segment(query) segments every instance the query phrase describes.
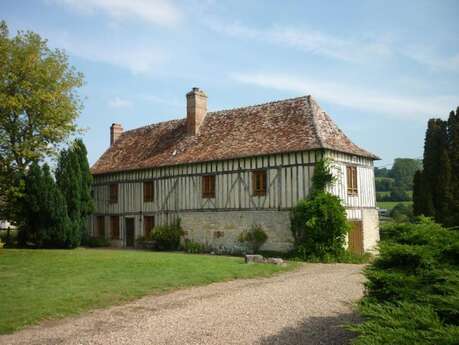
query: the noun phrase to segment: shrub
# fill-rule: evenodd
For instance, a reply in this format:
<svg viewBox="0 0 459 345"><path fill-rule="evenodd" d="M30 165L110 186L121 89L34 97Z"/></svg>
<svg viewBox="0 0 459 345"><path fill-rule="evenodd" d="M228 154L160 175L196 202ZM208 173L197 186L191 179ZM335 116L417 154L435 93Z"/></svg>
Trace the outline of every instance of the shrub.
<svg viewBox="0 0 459 345"><path fill-rule="evenodd" d="M291 229L294 238L296 255L306 260L314 258L321 260L327 256L338 257L343 255L346 236L349 229L349 225L346 218L345 208L343 207L339 198L326 192L320 192L315 194L312 199L299 201L297 205L293 208L291 216Z"/></svg>
<svg viewBox="0 0 459 345"><path fill-rule="evenodd" d="M0 230L0 242L4 243L3 247L8 248L12 248L17 246L18 235L18 231L14 229L8 229L6 230Z"/></svg>
<svg viewBox="0 0 459 345"><path fill-rule="evenodd" d="M203 253L207 253L211 252L211 250L207 245L188 239L187 238L184 242L183 249L186 253L195 254Z"/></svg>
<svg viewBox="0 0 459 345"><path fill-rule="evenodd" d="M240 233L238 240L239 242L244 244L252 253L257 253L261 247L267 240L268 236L261 225L254 224L248 229Z"/></svg>
<svg viewBox="0 0 459 345"><path fill-rule="evenodd" d="M354 344L403 344L407 343L426 344L456 344L459 336L459 270L458 260L459 254L459 232L446 229L424 217L413 224L390 223L383 226L381 234L380 254L365 271L366 279L366 294L360 305L360 312L367 318L363 324L353 327L360 335Z"/></svg>
<svg viewBox="0 0 459 345"><path fill-rule="evenodd" d="M354 345L371 345L404 344L433 345L441 344L444 345L450 345L457 344L457 339L459 339L459 327L446 325L442 323L433 309L427 305L420 305L404 302L395 304L374 304L370 303L362 304L360 311L367 321L361 324L350 326L350 329L361 334L354 343Z"/></svg>
<svg viewBox="0 0 459 345"><path fill-rule="evenodd" d="M406 222L410 221L413 217L413 211L411 206L408 206L402 203L397 203L399 204L396 204L392 210L391 209L390 216L397 222Z"/></svg>
<svg viewBox="0 0 459 345"><path fill-rule="evenodd" d="M161 251L166 250L178 250L180 246L180 239L184 233L182 229L180 223L179 219L170 225L163 225L155 227L151 235L151 238L154 243L154 248Z"/></svg>
<svg viewBox="0 0 459 345"><path fill-rule="evenodd" d="M87 240L87 246L90 247L106 247L110 246L110 241L103 237L99 237L89 236Z"/></svg>

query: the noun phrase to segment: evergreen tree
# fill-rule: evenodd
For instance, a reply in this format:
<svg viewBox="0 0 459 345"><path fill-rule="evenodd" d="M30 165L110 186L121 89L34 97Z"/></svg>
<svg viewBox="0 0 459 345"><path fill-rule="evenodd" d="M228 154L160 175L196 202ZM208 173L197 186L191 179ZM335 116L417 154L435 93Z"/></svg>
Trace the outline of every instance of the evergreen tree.
<svg viewBox="0 0 459 345"><path fill-rule="evenodd" d="M76 139L73 145L73 149L78 159L80 169L81 179L81 186L80 193L81 203L80 207L81 227L82 241L86 242L88 236L87 232L88 226L88 218L90 214L94 211L94 206L93 199L91 194L92 176L90 172L89 163L87 157L87 151L85 145L81 139Z"/></svg>
<svg viewBox="0 0 459 345"><path fill-rule="evenodd" d="M451 221L452 225L459 226L459 107L457 107L456 112L452 111L449 116L448 123L448 136L449 156L451 167L451 195L452 199L451 204L451 215L452 213Z"/></svg>
<svg viewBox="0 0 459 345"><path fill-rule="evenodd" d="M25 182L24 195L22 201L22 217L23 221L20 228L19 242L22 246L30 244L38 247L57 248L66 248L75 246L70 237L71 230L66 208L66 203L52 176L48 165L46 164L41 168L36 162L31 165L28 173L25 178Z"/></svg>
<svg viewBox="0 0 459 345"><path fill-rule="evenodd" d="M423 171L419 170L415 173L413 180L413 214L417 216L420 215L425 214L424 208L424 204L422 196L423 191L422 180L422 172Z"/></svg>
<svg viewBox="0 0 459 345"><path fill-rule="evenodd" d="M67 207L67 211L70 221L70 232L69 237L71 238L71 242L76 246L80 245L82 224L81 215L81 170L78 158L73 149L69 148L62 151L59 156L56 172L56 177L57 185L64 197Z"/></svg>

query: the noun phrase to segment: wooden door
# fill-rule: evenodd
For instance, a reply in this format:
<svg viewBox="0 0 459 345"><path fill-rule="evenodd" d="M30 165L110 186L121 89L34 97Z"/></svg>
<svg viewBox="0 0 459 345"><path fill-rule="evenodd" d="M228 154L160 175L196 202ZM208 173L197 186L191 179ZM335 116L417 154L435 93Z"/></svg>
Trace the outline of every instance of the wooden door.
<svg viewBox="0 0 459 345"><path fill-rule="evenodd" d="M125 223L126 247L134 247L135 237L135 227L134 218L126 218L125 221Z"/></svg>
<svg viewBox="0 0 459 345"><path fill-rule="evenodd" d="M363 242L363 231L362 222L360 221L352 221L351 224L351 231L349 232L348 239L348 250L356 254L360 254L360 255L364 253Z"/></svg>

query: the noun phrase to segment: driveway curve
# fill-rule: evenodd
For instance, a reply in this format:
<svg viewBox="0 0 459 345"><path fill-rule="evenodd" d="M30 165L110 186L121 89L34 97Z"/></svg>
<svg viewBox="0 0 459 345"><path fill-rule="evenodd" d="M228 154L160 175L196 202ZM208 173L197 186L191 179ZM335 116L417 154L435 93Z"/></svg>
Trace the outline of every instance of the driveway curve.
<svg viewBox="0 0 459 345"><path fill-rule="evenodd" d="M92 312L79 316L56 321L45 322L10 335L0 336L0 344L16 345L23 344L76 344L80 345L91 344L161 345L166 344L258 344L262 345L287 344L347 344L354 335L342 328L343 324L358 322L358 318L352 311L352 304L362 297L363 291L362 265L336 264L305 264L297 270L269 278L238 280L182 290L157 296L149 296L126 304Z"/></svg>

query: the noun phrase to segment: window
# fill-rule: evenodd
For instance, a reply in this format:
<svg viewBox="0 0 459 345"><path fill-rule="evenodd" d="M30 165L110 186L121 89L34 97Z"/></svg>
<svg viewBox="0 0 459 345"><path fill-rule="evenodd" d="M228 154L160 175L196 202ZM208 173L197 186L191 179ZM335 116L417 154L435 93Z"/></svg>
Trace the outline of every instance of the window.
<svg viewBox="0 0 459 345"><path fill-rule="evenodd" d="M357 177L357 167L355 166L347 166L347 189L348 195L356 195L358 194Z"/></svg>
<svg viewBox="0 0 459 345"><path fill-rule="evenodd" d="M144 236L147 237L151 232L155 225L155 220L154 216L144 216Z"/></svg>
<svg viewBox="0 0 459 345"><path fill-rule="evenodd" d="M205 198L215 198L215 175L206 175L202 177L202 197Z"/></svg>
<svg viewBox="0 0 459 345"><path fill-rule="evenodd" d="M113 204L118 203L118 184L110 184L109 199L110 203Z"/></svg>
<svg viewBox="0 0 459 345"><path fill-rule="evenodd" d="M261 196L266 195L266 187L267 175L266 170L256 170L258 171L253 171L252 175L253 191L253 195L257 196Z"/></svg>
<svg viewBox="0 0 459 345"><path fill-rule="evenodd" d="M153 181L148 181L150 182L144 182L143 187L143 192L144 202L153 202L154 200L154 185Z"/></svg>
<svg viewBox="0 0 459 345"><path fill-rule="evenodd" d="M97 216L96 221L96 229L97 233L96 236L101 238L105 238L105 216Z"/></svg>
<svg viewBox="0 0 459 345"><path fill-rule="evenodd" d="M110 221L111 219L111 239L118 240L120 236L119 225L119 216L111 216Z"/></svg>

